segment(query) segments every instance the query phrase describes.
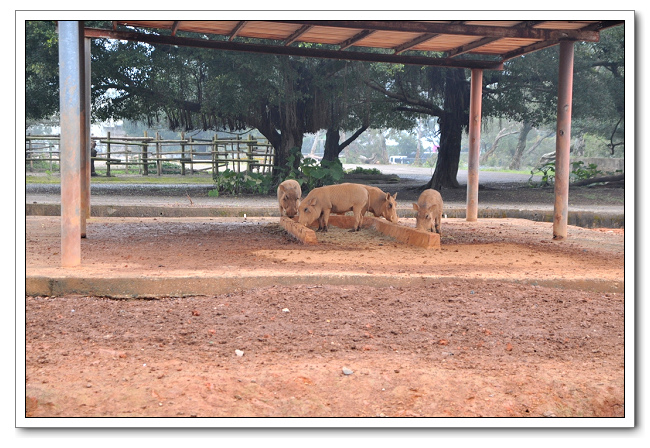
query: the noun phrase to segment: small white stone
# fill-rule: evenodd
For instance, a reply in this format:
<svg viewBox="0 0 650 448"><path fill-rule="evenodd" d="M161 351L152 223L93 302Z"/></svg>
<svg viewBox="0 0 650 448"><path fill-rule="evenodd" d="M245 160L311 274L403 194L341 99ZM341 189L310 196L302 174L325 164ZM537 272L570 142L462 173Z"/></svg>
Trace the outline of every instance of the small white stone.
<svg viewBox="0 0 650 448"><path fill-rule="evenodd" d="M238 357L242 357L244 354L244 352L240 350L235 350L235 353Z"/></svg>

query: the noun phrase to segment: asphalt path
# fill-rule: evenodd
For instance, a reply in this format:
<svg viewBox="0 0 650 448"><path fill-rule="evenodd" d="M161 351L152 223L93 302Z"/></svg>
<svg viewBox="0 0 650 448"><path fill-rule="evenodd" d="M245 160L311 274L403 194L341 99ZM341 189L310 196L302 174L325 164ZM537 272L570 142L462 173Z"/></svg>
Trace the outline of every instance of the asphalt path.
<svg viewBox="0 0 650 448"><path fill-rule="evenodd" d="M372 165L364 165L344 164L343 166L346 170L358 167L367 168L376 168L384 174L394 174L402 178L414 179L420 181L427 182L432 178L435 167L418 167L406 164ZM479 183L527 183L530 178L529 174L510 173L506 172L488 171L479 171ZM457 177L459 184L463 185L467 185L467 170L458 170ZM538 181L542 176L536 176L532 179Z"/></svg>
<svg viewBox="0 0 650 448"><path fill-rule="evenodd" d="M434 171L434 167L417 167L405 164L367 165L343 164L344 170L353 169L357 167L377 169L387 175L394 174L403 179L410 179L424 184L432 178ZM178 189L179 185L156 184L148 184L143 176L141 184L130 183L126 184L112 183L93 183L92 188L93 193L100 194L108 194L118 191L124 191L131 195L165 193L169 191ZM529 174L524 174L490 171L479 171L479 184L518 183L527 184L530 178ZM26 184L26 194L60 194L60 183L55 184ZM213 189L213 185L201 184L183 184L180 190L189 192ZM467 185L467 170L458 170L457 179L460 185ZM534 181L539 181L540 177L535 177Z"/></svg>

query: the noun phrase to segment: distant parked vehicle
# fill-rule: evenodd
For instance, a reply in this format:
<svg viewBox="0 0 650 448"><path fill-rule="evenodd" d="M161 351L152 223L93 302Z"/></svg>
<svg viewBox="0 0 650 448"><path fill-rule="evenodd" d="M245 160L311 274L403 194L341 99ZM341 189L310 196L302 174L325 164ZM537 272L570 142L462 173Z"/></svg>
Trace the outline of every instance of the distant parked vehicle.
<svg viewBox="0 0 650 448"><path fill-rule="evenodd" d="M409 160L407 156L390 156L389 159L389 163L392 164L410 164Z"/></svg>

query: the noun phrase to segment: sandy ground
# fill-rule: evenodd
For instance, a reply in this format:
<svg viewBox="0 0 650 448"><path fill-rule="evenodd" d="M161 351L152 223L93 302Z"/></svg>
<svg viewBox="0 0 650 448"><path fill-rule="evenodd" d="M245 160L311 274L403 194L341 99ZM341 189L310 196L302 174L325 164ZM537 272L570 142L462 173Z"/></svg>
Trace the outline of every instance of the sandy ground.
<svg viewBox="0 0 650 448"><path fill-rule="evenodd" d="M249 273L311 279L307 281L235 288L210 295L133 300L88 296L26 296L25 301L25 416L38 423L38 417L197 417L197 425L233 424L233 419L202 419L209 417L409 417L407 425L444 425L444 421L422 417L544 417L543 424L554 425L553 417L625 417L625 358L624 229L569 229L569 238L561 243L550 239L552 224L513 219L486 219L473 224L460 219L443 219L441 249L429 250L406 246L367 228L357 233L332 227L315 246L303 246L280 227L277 219L207 218L203 219L93 218L88 222L88 238L82 241L82 271L73 275L120 277L190 276L225 277ZM60 274L59 217L26 217L26 274L41 272ZM387 425L380 419L357 419L358 425ZM401 219L401 225L414 226L413 219Z"/></svg>

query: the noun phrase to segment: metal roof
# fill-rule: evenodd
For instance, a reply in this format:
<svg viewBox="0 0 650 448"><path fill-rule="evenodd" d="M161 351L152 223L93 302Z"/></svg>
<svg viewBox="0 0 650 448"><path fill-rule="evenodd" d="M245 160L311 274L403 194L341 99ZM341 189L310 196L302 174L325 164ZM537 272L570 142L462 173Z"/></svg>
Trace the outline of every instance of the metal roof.
<svg viewBox="0 0 650 448"><path fill-rule="evenodd" d="M85 28L85 37L131 40L155 44L166 44L260 53L436 66L493 69L502 69L504 61L535 51L556 45L563 40L598 42L600 30L625 23L623 20L598 21L590 20L514 21L406 21L286 20L218 21L128 20L113 22L113 29Z"/></svg>

